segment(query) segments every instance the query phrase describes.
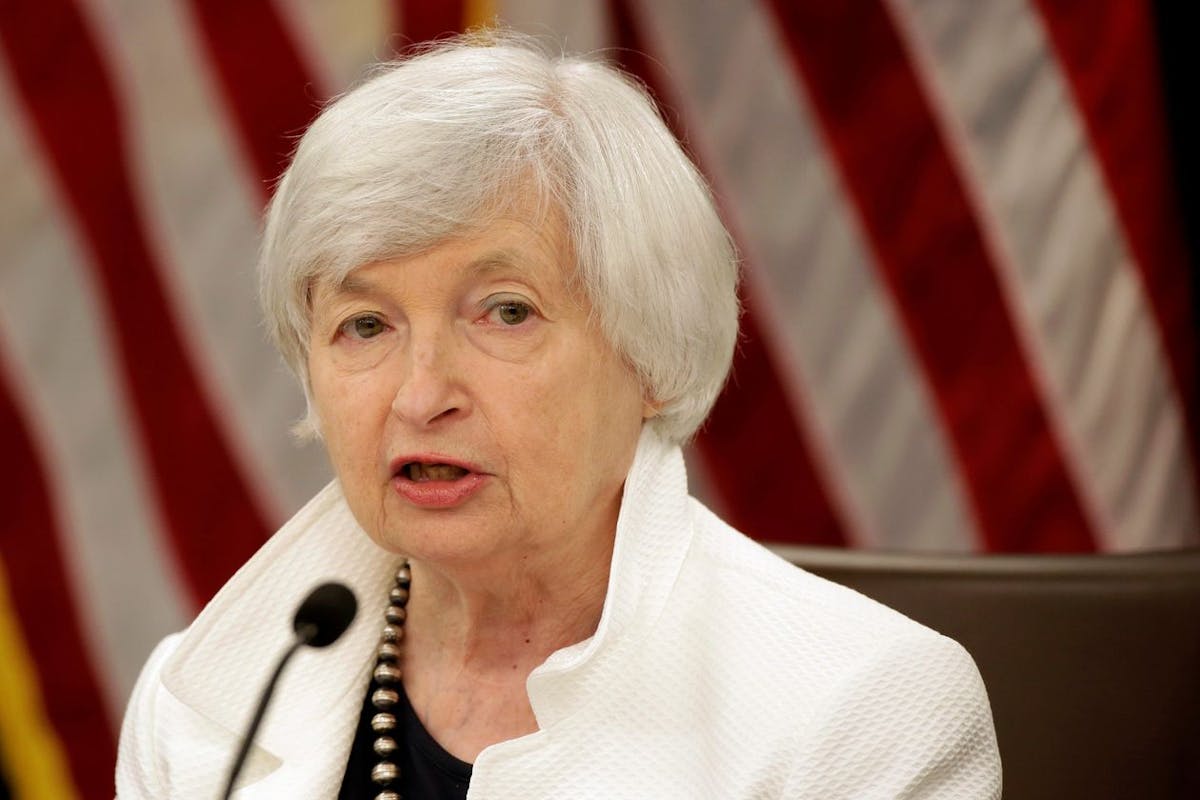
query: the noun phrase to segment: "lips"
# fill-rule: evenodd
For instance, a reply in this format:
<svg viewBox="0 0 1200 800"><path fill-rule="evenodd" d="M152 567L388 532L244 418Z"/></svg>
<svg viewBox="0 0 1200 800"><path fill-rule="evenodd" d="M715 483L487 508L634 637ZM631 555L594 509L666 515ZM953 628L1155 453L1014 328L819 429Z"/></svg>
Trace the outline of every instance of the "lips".
<svg viewBox="0 0 1200 800"><path fill-rule="evenodd" d="M415 506L436 509L452 508L464 503L480 489L490 477L471 464L434 454L420 454L399 457L392 462L393 475L392 484L397 494Z"/></svg>

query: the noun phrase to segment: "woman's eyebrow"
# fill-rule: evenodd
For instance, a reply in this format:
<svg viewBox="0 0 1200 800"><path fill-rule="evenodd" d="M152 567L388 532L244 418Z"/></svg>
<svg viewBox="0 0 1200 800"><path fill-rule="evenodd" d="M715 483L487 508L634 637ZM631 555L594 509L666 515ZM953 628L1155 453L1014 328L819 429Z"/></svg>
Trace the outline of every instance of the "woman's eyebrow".
<svg viewBox="0 0 1200 800"><path fill-rule="evenodd" d="M489 252L471 260L466 266L464 273L473 276L487 276L497 273L516 273L523 277L533 277L534 271L529 266L537 257L522 254L509 250L498 250ZM354 295L372 295L384 291L377 282L365 277L355 271L349 273L331 286L333 296Z"/></svg>
<svg viewBox="0 0 1200 800"><path fill-rule="evenodd" d="M516 272L527 277L532 272L529 267L531 257L525 256L506 250L487 253L473 260L468 266L468 271L484 276L499 272Z"/></svg>
<svg viewBox="0 0 1200 800"><path fill-rule="evenodd" d="M376 283L352 272L343 277L332 286L332 292L335 296L348 295L364 295L378 293L380 289Z"/></svg>

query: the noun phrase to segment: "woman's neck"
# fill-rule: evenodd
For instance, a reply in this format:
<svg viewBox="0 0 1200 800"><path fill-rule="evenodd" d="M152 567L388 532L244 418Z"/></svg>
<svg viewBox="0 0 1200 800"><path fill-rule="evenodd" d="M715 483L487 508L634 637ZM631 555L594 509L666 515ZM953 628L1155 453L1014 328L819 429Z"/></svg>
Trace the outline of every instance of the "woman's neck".
<svg viewBox="0 0 1200 800"><path fill-rule="evenodd" d="M551 557L527 553L494 558L486 566L452 567L414 562L412 595L408 610L409 649L435 655L443 668L453 666L479 675L512 670L514 664L536 666L554 651L592 636L599 622L606 592L613 545L611 535L588 549Z"/></svg>
<svg viewBox="0 0 1200 800"><path fill-rule="evenodd" d="M491 559L487 569L458 570L412 561L412 581L406 626L403 662L404 686L413 707L427 730L448 752L471 763L485 746L536 731L537 725L524 685L529 673L555 651L588 638L596 631L602 613L613 547L611 536L597 546L570 559L538 559L531 553L510 560Z"/></svg>

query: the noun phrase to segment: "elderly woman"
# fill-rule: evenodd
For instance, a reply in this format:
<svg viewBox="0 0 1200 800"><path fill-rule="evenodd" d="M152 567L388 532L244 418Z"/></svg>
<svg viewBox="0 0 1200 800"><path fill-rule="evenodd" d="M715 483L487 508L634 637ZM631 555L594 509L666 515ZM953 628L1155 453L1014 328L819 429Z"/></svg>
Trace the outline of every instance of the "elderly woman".
<svg viewBox="0 0 1200 800"><path fill-rule="evenodd" d="M272 660L288 644L290 611L314 584L334 578L352 586L363 611L335 646L302 654L286 673L239 785L242 798L993 798L999 794L999 763L985 692L972 661L958 645L859 595L800 571L742 536L689 496L680 447L704 420L729 371L737 330L737 260L706 188L639 86L604 64L552 56L516 36L449 42L383 70L327 108L306 132L269 208L260 268L263 304L276 341L308 393L307 429L322 438L337 476L232 579L188 629L161 644L146 665L126 715L116 783L121 798L216 797Z"/></svg>

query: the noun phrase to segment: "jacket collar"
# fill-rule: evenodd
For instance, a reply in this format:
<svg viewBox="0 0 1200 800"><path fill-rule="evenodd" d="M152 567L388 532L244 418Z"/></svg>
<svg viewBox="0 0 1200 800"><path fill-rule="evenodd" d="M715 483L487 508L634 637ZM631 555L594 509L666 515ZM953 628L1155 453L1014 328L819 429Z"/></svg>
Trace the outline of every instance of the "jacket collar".
<svg viewBox="0 0 1200 800"><path fill-rule="evenodd" d="M164 667L163 684L176 699L220 727L230 739L230 758L277 658L291 642L291 617L312 586L330 579L350 585L360 603L355 621L339 641L325 650L299 652L282 677L240 783L245 798L256 796L251 785L284 767L269 783L272 796L290 786L311 797L336 795L371 666L385 597L400 558L374 544L353 518L335 481L313 498L234 575L192 623L181 644ZM570 689L580 671L596 668L602 653L615 641L642 636L660 615L690 541L685 469L679 448L664 442L647 425L640 438L634 461L625 483L604 610L596 633L590 639L554 653L529 678L528 689L539 723L543 728L570 711L574 693Z"/></svg>

